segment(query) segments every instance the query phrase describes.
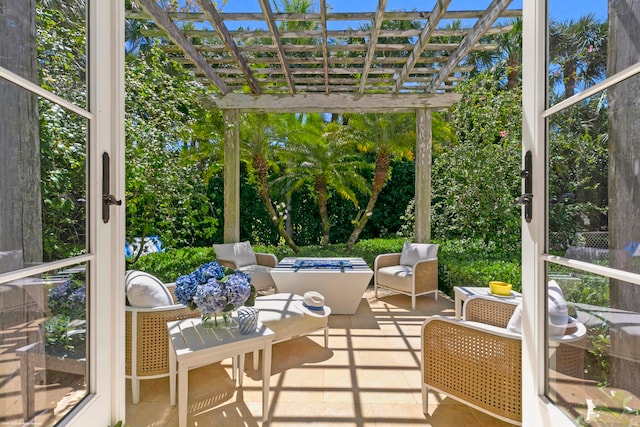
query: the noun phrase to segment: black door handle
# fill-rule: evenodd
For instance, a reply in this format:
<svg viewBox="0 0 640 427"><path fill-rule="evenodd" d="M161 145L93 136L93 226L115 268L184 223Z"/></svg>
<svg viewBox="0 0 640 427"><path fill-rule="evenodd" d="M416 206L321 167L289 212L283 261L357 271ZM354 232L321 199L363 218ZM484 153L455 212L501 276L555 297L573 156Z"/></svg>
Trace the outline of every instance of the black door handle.
<svg viewBox="0 0 640 427"><path fill-rule="evenodd" d="M112 194L110 194L110 158L108 153L104 152L102 156L102 163L103 168L102 173L102 188L103 192L102 197L102 218L104 223L108 223L110 216L110 205L122 205L122 201Z"/></svg>

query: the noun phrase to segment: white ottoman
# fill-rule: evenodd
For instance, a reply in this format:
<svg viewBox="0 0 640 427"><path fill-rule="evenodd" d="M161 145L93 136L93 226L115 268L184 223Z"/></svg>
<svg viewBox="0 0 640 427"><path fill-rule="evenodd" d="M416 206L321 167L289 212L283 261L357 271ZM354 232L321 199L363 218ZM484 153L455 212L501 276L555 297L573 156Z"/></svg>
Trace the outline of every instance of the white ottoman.
<svg viewBox="0 0 640 427"><path fill-rule="evenodd" d="M257 297L255 301L255 307L259 313L258 317L260 321L274 332L273 344L289 339L309 334L309 333L324 329L324 335L325 347L328 347L328 317L316 317L307 315L297 307L302 300L302 296L291 293L277 293L273 294ZM254 370L258 370L258 352L256 351L253 358L254 364Z"/></svg>

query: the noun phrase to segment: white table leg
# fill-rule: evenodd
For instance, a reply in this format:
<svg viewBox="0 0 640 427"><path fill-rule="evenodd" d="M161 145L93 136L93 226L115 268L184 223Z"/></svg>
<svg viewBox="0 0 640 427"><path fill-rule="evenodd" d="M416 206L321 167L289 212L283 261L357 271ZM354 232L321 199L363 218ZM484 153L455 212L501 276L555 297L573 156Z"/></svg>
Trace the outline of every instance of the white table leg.
<svg viewBox="0 0 640 427"><path fill-rule="evenodd" d="M175 408L176 400L176 356L171 339L169 342L169 378L170 386L169 384L170 390L170 406Z"/></svg>
<svg viewBox="0 0 640 427"><path fill-rule="evenodd" d="M238 370L237 374L238 380L238 385L241 387L243 384L244 371L245 359L245 355L246 354L242 353L237 356L239 358L238 365Z"/></svg>
<svg viewBox="0 0 640 427"><path fill-rule="evenodd" d="M263 422L267 422L269 413L269 401L270 385L271 363L271 357L272 343L268 342L263 349L263 367L262 371L263 389Z"/></svg>
<svg viewBox="0 0 640 427"><path fill-rule="evenodd" d="M178 407L179 427L187 427L187 411L188 407L187 403L188 399L188 368L180 364L178 367L178 395L179 393Z"/></svg>

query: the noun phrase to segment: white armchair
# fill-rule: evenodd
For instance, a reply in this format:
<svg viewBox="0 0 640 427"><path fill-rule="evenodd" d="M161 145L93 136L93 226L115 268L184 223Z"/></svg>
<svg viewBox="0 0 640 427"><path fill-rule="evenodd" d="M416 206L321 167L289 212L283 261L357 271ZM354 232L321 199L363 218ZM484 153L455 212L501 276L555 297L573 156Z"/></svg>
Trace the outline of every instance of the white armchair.
<svg viewBox="0 0 640 427"><path fill-rule="evenodd" d="M401 253L383 254L377 256L374 262L374 290L376 299L378 294L378 287L387 288L397 292L411 296L412 308L415 309L417 296L433 292L436 300L438 295L438 265L437 252L440 245L434 244L422 244L405 242Z"/></svg>
<svg viewBox="0 0 640 427"><path fill-rule="evenodd" d="M248 274L251 278L251 282L257 290L267 289L275 285L270 273L270 270L276 266L278 261L275 255L266 253L255 253L249 241L243 242L216 244L213 245L216 255L216 261L221 265L241 271Z"/></svg>

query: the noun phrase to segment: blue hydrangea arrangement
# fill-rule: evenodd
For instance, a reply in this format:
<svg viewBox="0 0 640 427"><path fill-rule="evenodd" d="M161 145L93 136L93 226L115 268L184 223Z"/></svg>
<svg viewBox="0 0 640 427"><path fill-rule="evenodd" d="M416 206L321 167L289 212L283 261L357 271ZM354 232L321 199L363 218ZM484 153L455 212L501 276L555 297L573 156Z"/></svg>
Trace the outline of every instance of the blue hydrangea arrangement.
<svg viewBox="0 0 640 427"><path fill-rule="evenodd" d="M249 276L245 273L221 266L216 262L210 262L199 267L190 274L179 277L176 281L175 295L178 301L192 309L199 309L203 315L213 315L234 310L245 304L255 292L255 288L251 285Z"/></svg>

